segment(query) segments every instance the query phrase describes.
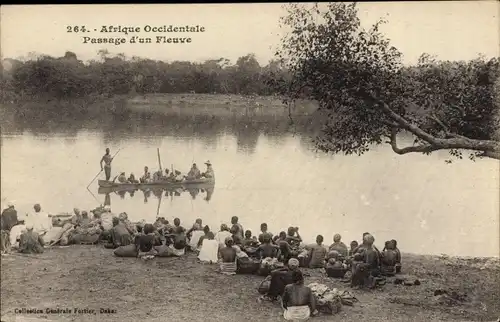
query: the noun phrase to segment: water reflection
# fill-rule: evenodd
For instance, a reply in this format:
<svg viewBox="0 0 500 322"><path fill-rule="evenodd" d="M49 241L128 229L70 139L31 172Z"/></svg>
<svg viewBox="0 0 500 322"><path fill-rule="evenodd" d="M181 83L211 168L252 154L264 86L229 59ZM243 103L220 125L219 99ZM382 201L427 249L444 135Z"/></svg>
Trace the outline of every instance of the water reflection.
<svg viewBox="0 0 500 322"><path fill-rule="evenodd" d="M203 185L203 187L182 187L170 188L148 189L141 190L137 189L129 190L115 190L107 188L98 188L98 195L104 195L104 205L111 206L111 196L118 196L122 200L128 198L134 198L138 193L143 197L144 203L148 203L152 196L156 197L157 199L168 198L172 201L177 197L180 197L184 194L189 194L192 200L195 200L200 197L207 202L211 200L215 189L215 185Z"/></svg>
<svg viewBox="0 0 500 322"><path fill-rule="evenodd" d="M291 133L301 134L313 132L315 120L310 116L294 117L294 123L290 125L290 120L277 118L269 116L241 117L208 116L204 115L196 116L169 116L157 115L145 118L140 115L131 115L128 119L122 120L111 117L103 118L99 120L71 120L55 122L49 119L40 119L36 121L18 116L9 121L3 120L1 124L2 135L15 135L27 132L40 140L44 140L50 137L63 135L67 143L72 143L82 131L86 132L99 133L104 144L109 146L118 145L130 138L139 138L141 142L151 145L158 145L163 136L172 136L180 139L193 138L201 142L209 148L215 149L219 138L224 135L230 135L236 138L238 151L246 153L254 153L258 142L259 137L262 133L278 143L282 142L283 135Z"/></svg>

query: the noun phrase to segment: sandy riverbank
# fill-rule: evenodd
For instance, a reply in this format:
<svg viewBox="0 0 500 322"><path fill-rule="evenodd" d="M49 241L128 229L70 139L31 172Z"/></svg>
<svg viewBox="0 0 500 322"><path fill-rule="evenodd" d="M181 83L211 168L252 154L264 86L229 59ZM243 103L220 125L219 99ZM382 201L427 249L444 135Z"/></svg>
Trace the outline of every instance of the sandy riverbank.
<svg viewBox="0 0 500 322"><path fill-rule="evenodd" d="M139 320L164 321L282 321L280 306L257 303L258 294L256 289L263 277L248 275L224 276L215 272L216 265L200 264L192 254L182 258L160 258L147 262L130 258L115 258L111 251L99 246L72 246L65 248L47 249L43 255L12 255L2 256L1 267L1 304L2 321L15 321L39 319L46 321L92 321L96 320L117 321L135 321ZM380 289L372 291L352 291L359 300L353 307L344 307L342 312L334 316L320 316L312 321L338 321L342 320L359 321L431 321L442 320L493 321L500 317L500 269L497 258L486 265L487 259L461 259L419 255L403 254L403 272L418 277L423 284L416 286L404 286L388 283ZM14 314L14 308L72 308L100 310L107 307L117 312L109 314L42 314L18 315ZM454 290L467 295L467 300L450 305L439 301L433 294L436 289ZM317 282L342 289L349 289L345 283L322 276L321 271L304 269L310 276L306 276L306 283Z"/></svg>
<svg viewBox="0 0 500 322"><path fill-rule="evenodd" d="M288 116L289 111L278 96L250 96L218 94L148 94L131 97L127 101L127 106L134 111L147 111L157 113L169 114L173 113L186 115L190 114L199 115L228 116ZM310 115L316 110L317 106L314 102L302 100L297 102L291 112L295 115Z"/></svg>

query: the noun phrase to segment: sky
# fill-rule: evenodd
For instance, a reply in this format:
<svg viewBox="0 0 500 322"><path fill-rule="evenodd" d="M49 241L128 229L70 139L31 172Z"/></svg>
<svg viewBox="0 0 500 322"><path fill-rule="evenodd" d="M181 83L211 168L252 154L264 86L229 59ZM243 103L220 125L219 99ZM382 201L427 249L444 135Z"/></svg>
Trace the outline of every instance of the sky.
<svg viewBox="0 0 500 322"><path fill-rule="evenodd" d="M284 31L279 27L279 19L285 12L280 3L239 4L166 4L118 5L38 5L27 6L15 5L1 7L1 58L12 58L27 57L30 52L55 56L63 56L66 50L74 52L84 61L97 58L98 49L107 49L111 53L123 53L128 57L136 56L165 61L181 60L200 61L223 57L235 62L238 57L254 52L259 62L265 64L273 57ZM420 1L416 2L363 2L358 4L360 18L363 26L367 28L379 18L385 17L389 22L380 29L403 54L403 61L407 64L414 64L424 51L443 60L463 60L474 59L480 54L490 57L499 56L499 43L500 31L499 18L500 2L492 1ZM101 33L101 27L110 25L142 28L141 32L134 34L140 37L152 37L154 42L156 36L191 38L191 43L177 44L168 43L134 44L128 43L117 45L83 43L83 37L126 37L127 41L133 36L120 33ZM146 26L179 26L190 25L204 27L206 31L195 33L147 33L142 30ZM89 33L67 33L68 26L85 26Z"/></svg>

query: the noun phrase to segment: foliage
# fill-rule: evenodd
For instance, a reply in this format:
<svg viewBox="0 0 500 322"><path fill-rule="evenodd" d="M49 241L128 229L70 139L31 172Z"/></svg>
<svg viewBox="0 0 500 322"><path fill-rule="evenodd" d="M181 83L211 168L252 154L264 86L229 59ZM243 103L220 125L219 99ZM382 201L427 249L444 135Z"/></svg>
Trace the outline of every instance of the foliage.
<svg viewBox="0 0 500 322"><path fill-rule="evenodd" d="M100 59L85 63L79 60L75 53L68 52L62 57L37 56L32 53L27 61L10 59L4 60L2 65L1 100L10 101L15 97L21 100L72 100L91 97L111 97L115 95L157 93L212 93L254 95L270 95L275 94L266 83L275 77L277 73L285 73L276 61L271 61L268 66L261 66L253 53L240 57L234 65L227 59L223 58L197 63L186 61L163 62L136 57L128 58L124 54L112 55L106 50L101 50L97 53ZM12 67L7 70L3 68L7 60Z"/></svg>
<svg viewBox="0 0 500 322"><path fill-rule="evenodd" d="M374 144L389 143L394 151L399 154L414 152L427 153L438 150L446 150L461 159L461 150L472 150L471 158L481 155L500 159L498 104L500 66L498 57L488 60L483 57L467 62L437 61L424 53L416 66L403 66L400 53L379 30L385 20L379 20L368 30L361 28L355 4L339 3L329 3L324 11L319 5L287 5L288 13L281 21L290 31L283 39L281 48L276 54L290 74L290 80L281 91L287 97L284 102L289 103L299 98L307 98L317 100L327 119L317 141L318 148L326 152L353 154L363 154ZM411 133L415 138L414 145L399 149L396 135L402 131Z"/></svg>

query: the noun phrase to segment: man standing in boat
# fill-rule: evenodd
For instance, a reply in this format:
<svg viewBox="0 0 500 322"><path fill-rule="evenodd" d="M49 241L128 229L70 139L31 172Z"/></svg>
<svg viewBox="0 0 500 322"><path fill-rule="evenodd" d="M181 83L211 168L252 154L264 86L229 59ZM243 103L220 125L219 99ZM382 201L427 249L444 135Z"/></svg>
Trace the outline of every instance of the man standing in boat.
<svg viewBox="0 0 500 322"><path fill-rule="evenodd" d="M111 176L111 162L113 161L113 157L110 154L110 149L108 148L106 148L106 152L104 156L102 158L100 162L101 167L101 171L103 170L105 171L106 181L109 181ZM104 168L103 165L103 161L104 163Z"/></svg>

